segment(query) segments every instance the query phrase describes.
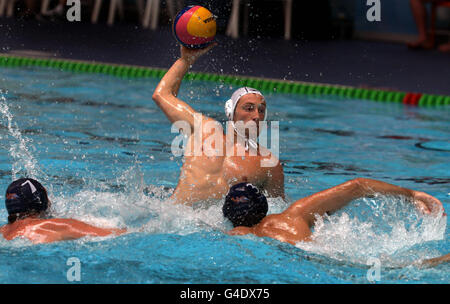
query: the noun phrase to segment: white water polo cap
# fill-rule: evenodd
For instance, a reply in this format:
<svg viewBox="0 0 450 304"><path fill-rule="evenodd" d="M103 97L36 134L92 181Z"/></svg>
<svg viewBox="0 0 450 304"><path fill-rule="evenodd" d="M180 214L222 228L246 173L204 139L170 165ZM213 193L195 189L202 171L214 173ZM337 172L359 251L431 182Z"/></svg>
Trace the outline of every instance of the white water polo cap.
<svg viewBox="0 0 450 304"><path fill-rule="evenodd" d="M247 87L243 87L238 89L232 94L231 99L227 100L225 104L225 111L226 115L229 120L233 121L234 115L235 110L237 105L240 98L248 94L256 94L261 96L264 98L263 94L259 91L253 88ZM264 117L264 121L266 120L267 116L267 108L266 106Z"/></svg>

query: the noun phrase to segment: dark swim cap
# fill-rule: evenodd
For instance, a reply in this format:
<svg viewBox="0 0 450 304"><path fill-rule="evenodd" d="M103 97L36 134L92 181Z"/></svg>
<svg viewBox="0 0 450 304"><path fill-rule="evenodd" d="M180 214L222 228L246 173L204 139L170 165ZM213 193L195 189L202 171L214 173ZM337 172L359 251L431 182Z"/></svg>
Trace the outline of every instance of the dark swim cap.
<svg viewBox="0 0 450 304"><path fill-rule="evenodd" d="M14 214L27 212L34 211L38 212L45 211L48 206L48 198L47 193L45 189L40 183L33 179L29 178L22 178L11 183L8 187L6 193L6 197L5 204L9 215Z"/></svg>
<svg viewBox="0 0 450 304"><path fill-rule="evenodd" d="M252 227L261 221L266 215L268 211L268 205L266 197L254 186L249 183L240 183L231 187L225 199L225 202L223 206L223 215L231 221L234 227L243 226Z"/></svg>

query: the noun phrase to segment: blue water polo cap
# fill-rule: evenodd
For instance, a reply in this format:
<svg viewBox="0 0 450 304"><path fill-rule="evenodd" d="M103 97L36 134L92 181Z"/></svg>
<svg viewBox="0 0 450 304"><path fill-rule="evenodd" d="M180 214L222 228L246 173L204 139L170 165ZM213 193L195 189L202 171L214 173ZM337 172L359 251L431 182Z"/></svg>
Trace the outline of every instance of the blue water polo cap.
<svg viewBox="0 0 450 304"><path fill-rule="evenodd" d="M261 193L257 187L249 183L240 183L231 187L225 199L225 202L222 209L224 217L228 218L232 222L234 227L243 226L252 227L261 221L266 215L268 211L268 205L267 200L263 193Z"/></svg>
<svg viewBox="0 0 450 304"><path fill-rule="evenodd" d="M13 182L8 186L5 197L5 205L9 215L14 214L28 212L33 211L38 212L45 211L48 206L48 199L47 192L43 186L37 181L33 179L29 178L22 178Z"/></svg>

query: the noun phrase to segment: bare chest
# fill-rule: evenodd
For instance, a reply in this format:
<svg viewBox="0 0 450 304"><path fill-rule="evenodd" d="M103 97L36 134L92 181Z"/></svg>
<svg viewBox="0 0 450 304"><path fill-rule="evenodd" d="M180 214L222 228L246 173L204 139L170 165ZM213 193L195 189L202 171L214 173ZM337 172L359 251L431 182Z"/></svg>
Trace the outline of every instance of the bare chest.
<svg viewBox="0 0 450 304"><path fill-rule="evenodd" d="M268 168L260 166L260 164L262 157L258 156L234 156L212 157L203 156L201 157L191 157L187 158L183 167L186 177L190 177L199 182L207 177L213 177L220 180L224 184L228 186L240 182L249 182L261 187L264 187L268 179L269 173Z"/></svg>
<svg viewBox="0 0 450 304"><path fill-rule="evenodd" d="M264 167L261 167L260 163L262 158L259 156L231 156L225 158L223 163L222 172L223 176L230 184L234 184L240 182L247 182L252 183L263 188L267 181L268 177L268 169Z"/></svg>

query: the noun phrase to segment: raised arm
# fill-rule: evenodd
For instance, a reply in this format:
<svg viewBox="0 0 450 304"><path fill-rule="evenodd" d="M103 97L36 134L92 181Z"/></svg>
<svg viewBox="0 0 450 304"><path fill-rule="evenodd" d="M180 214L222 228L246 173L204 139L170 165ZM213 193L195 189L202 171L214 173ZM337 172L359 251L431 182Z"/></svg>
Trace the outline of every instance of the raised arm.
<svg viewBox="0 0 450 304"><path fill-rule="evenodd" d="M300 199L290 206L285 212L292 217L300 216L307 221L310 226L313 225L315 219L314 214L322 215L327 212L332 212L341 208L353 200L378 193L386 195L399 195L411 198L413 203L424 213L428 213L444 209L441 202L435 198L425 193L400 187L377 180L362 178L358 178L317 193L305 198Z"/></svg>
<svg viewBox="0 0 450 304"><path fill-rule="evenodd" d="M161 80L154 92L152 97L155 102L162 110L171 122L173 123L180 120L188 122L193 129L194 125L194 115L196 111L183 101L177 98L178 92L183 78L190 68L200 56L209 51L216 44L212 44L206 48L197 50L191 50L181 45L181 56L171 67Z"/></svg>

